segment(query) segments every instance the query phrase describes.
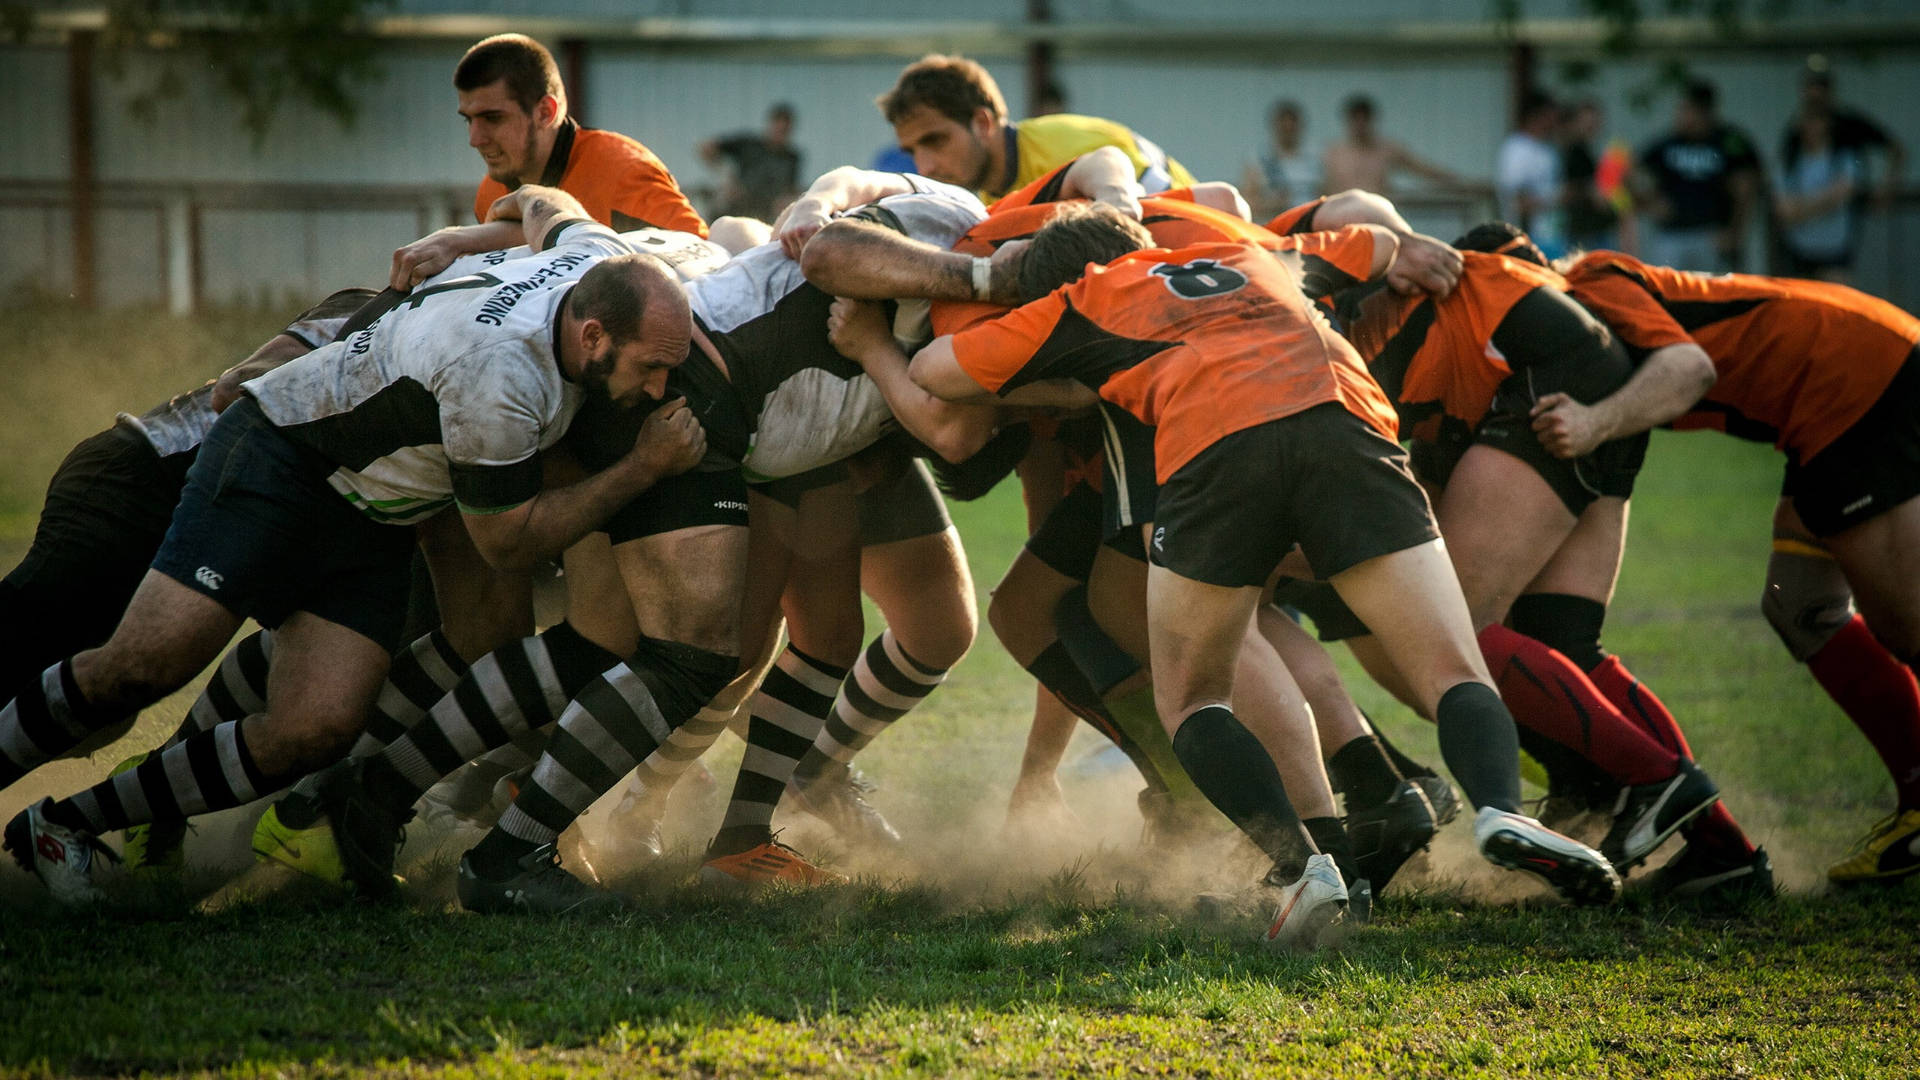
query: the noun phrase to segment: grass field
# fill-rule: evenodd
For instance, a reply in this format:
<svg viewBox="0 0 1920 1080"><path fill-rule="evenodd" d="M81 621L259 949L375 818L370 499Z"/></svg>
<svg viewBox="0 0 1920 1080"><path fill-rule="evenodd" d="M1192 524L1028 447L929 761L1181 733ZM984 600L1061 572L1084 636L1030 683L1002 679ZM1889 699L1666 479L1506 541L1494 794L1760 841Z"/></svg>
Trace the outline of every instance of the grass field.
<svg viewBox="0 0 1920 1080"><path fill-rule="evenodd" d="M138 1073L325 1076L768 1075L1913 1076L1920 1001L1920 886L1832 894L1820 883L1823 866L1890 803L1891 786L1872 751L1780 648L1757 611L1779 461L1770 450L1702 434L1655 439L1606 642L1671 704L1735 813L1773 854L1786 897L1734 915L1630 898L1618 911L1567 910L1477 863L1457 822L1338 951L1308 958L1273 957L1256 947L1252 919L1203 920L1190 909L1195 890L1238 879L1247 864L1205 856L1182 868L1140 858L1128 786L1086 767L1077 742L1065 783L1082 825L1045 836L1002 837L999 828L1032 700L1031 686L990 640L981 642L939 693L862 758L884 807L914 842L909 860L875 867L801 837L862 877L846 888L739 900L684 885L718 813L739 745L726 739L711 756L716 785L688 784L677 798L666 865L621 880L642 899L634 913L594 920L478 918L451 909L447 847L410 846L407 903L389 908L337 904L297 891L204 914L195 904L210 878L128 884L98 913L56 912L9 862L0 878L0 1076ZM277 326L284 313L230 312L183 323L145 313L88 317L53 308L0 314L0 562L24 552L47 476L76 439L216 372ZM125 753L163 738L188 700L184 694L150 711L124 745L46 769L0 797L0 814L98 777ZM1009 488L956 511L984 597L1023 534L1016 492ZM1404 747L1435 760L1431 730L1357 678L1356 695ZM204 829L194 855L209 867L234 861L230 829Z"/></svg>

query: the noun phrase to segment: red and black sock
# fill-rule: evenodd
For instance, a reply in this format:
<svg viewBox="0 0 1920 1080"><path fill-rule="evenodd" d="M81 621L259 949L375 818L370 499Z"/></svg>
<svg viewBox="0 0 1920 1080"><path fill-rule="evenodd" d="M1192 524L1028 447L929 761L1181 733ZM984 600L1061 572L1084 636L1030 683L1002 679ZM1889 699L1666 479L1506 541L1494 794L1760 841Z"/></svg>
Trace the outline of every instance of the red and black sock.
<svg viewBox="0 0 1920 1080"><path fill-rule="evenodd" d="M1478 639L1502 697L1518 723L1586 757L1620 784L1637 785L1672 778L1678 766L1678 753L1658 743L1603 695L1586 674L1564 655L1531 638L1496 623L1482 631Z"/></svg>
<svg viewBox="0 0 1920 1080"><path fill-rule="evenodd" d="M1857 614L1806 662L1816 679L1875 748L1893 777L1900 809L1920 808L1920 687L1912 667L1899 661L1876 638Z"/></svg>

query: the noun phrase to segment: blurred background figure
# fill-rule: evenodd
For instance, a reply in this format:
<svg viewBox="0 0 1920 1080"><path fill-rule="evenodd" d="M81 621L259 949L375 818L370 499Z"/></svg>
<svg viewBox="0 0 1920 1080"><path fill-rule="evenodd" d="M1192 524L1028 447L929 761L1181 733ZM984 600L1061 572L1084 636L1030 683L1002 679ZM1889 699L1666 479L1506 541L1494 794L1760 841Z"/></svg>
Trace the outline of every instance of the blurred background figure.
<svg viewBox="0 0 1920 1080"><path fill-rule="evenodd" d="M1046 80L1036 93L1029 116L1041 116L1058 114L1067 112L1069 107L1068 96L1063 86L1054 80Z"/></svg>
<svg viewBox="0 0 1920 1080"><path fill-rule="evenodd" d="M771 222L798 193L802 152L790 142L796 119L793 106L783 102L768 109L765 133L740 132L705 142L698 149L703 160L711 166L725 166L729 171L712 216L729 215L749 217Z"/></svg>
<svg viewBox="0 0 1920 1080"><path fill-rule="evenodd" d="M1568 246L1578 250L1637 249L1631 199L1626 182L1631 166L1631 153L1624 142L1615 139L1597 152L1606 118L1601 105L1590 97L1573 102L1563 113L1561 169Z"/></svg>
<svg viewBox="0 0 1920 1080"><path fill-rule="evenodd" d="M1858 195L1864 188L1863 166L1858 152L1837 146L1834 136L1835 120L1829 112L1803 109L1794 123L1795 155L1785 160L1772 201L1788 275L1843 282L1852 263L1857 239Z"/></svg>
<svg viewBox="0 0 1920 1080"><path fill-rule="evenodd" d="M1416 156L1399 143L1379 135L1376 126L1376 108L1373 100L1362 93L1347 98L1342 111L1345 128L1344 138L1328 146L1323 155L1322 192L1332 193L1352 188L1391 195L1390 177L1397 172L1410 172L1438 185L1457 188L1470 187L1468 183L1456 174Z"/></svg>
<svg viewBox="0 0 1920 1080"><path fill-rule="evenodd" d="M1723 123L1718 116L1716 87L1704 81L1689 82L1675 108L1673 130L1646 147L1640 154L1634 182L1635 199L1646 208L1642 255L1648 262L1688 270L1722 273L1741 267L1745 236L1760 185L1760 165L1752 139L1739 129Z"/></svg>
<svg viewBox="0 0 1920 1080"><path fill-rule="evenodd" d="M1549 95L1537 89L1525 93L1518 111L1518 125L1499 145L1494 172L1494 184L1500 217L1525 229L1550 258L1563 254L1566 246L1564 222L1561 151L1555 141L1559 126L1559 107Z"/></svg>
<svg viewBox="0 0 1920 1080"><path fill-rule="evenodd" d="M1256 220L1267 220L1288 208L1311 200L1322 192L1322 165L1319 155L1308 151L1304 141L1306 122L1298 102L1283 99L1273 102L1268 114L1270 142L1246 163L1242 183L1243 193L1252 207Z"/></svg>
<svg viewBox="0 0 1920 1080"><path fill-rule="evenodd" d="M1793 168L1803 146L1800 120L1811 113L1828 117L1828 139L1835 150L1856 155L1864 169L1877 175L1872 191L1882 210L1891 205L1905 174L1906 154L1905 147L1880 124L1862 112L1836 103L1833 74L1826 56L1809 56L1802 81L1799 113L1786 129L1782 141L1781 159L1785 168ZM1873 162L1869 155L1884 155L1884 162ZM1868 188L1864 182L1859 188L1859 195L1866 195Z"/></svg>

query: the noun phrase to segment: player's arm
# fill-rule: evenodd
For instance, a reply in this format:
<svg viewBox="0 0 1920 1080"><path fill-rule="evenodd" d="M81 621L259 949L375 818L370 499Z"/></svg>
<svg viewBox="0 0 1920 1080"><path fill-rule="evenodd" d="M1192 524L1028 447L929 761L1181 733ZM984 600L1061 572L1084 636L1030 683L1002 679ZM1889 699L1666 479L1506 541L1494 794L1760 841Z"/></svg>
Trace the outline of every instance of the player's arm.
<svg viewBox="0 0 1920 1080"><path fill-rule="evenodd" d="M389 286L404 293L420 282L444 270L460 256L515 247L525 242L521 223L516 220L498 220L475 225L449 226L404 246L394 252L390 269Z"/></svg>
<svg viewBox="0 0 1920 1080"><path fill-rule="evenodd" d="M979 401L995 397L994 393L976 381L961 365L954 351L952 336L943 336L918 351L909 365L909 375L914 383L937 398L955 402ZM1001 402L1008 405L1035 406L1069 409L1086 408L1099 402L1097 392L1079 382L1062 377L1028 383L1011 392L997 395Z"/></svg>
<svg viewBox="0 0 1920 1080"><path fill-rule="evenodd" d="M1385 278L1398 292L1427 291L1419 282L1408 278L1406 269L1399 264L1400 238L1388 228L1377 225L1349 225L1337 230L1300 234L1278 239L1271 250L1294 271L1307 297L1317 300L1360 284ZM1452 282L1446 281L1441 291L1450 290Z"/></svg>
<svg viewBox="0 0 1920 1080"><path fill-rule="evenodd" d="M1562 393L1545 395L1532 408L1533 426L1542 445L1560 458L1580 457L1607 441L1640 433L1683 415L1711 389L1718 375L1709 355L1637 283L1618 273L1601 272L1582 279L1575 291L1575 297L1611 327L1620 338L1650 352L1626 385L1598 402L1587 406Z"/></svg>
<svg viewBox="0 0 1920 1080"><path fill-rule="evenodd" d="M313 346L288 332L283 332L264 343L245 359L221 374L215 381L209 404L217 412L222 411L240 397L242 384L263 375L288 362L311 351Z"/></svg>
<svg viewBox="0 0 1920 1080"><path fill-rule="evenodd" d="M908 359L893 337L883 307L877 302L840 299L834 303L829 319L829 340L842 355L859 364L882 394L894 416L906 430L949 462L958 463L971 457L983 447L999 427L998 407L989 403L963 403L941 400L913 382L908 373Z"/></svg>
<svg viewBox="0 0 1920 1080"><path fill-rule="evenodd" d="M642 424L633 448L613 465L578 482L557 488L541 488L541 464L538 455L502 467L450 461L456 500L469 534L486 562L502 571L523 571L555 557L599 527L635 497L659 481L692 468L705 455L705 432L681 398L660 405Z"/></svg>
<svg viewBox="0 0 1920 1080"><path fill-rule="evenodd" d="M808 242L799 261L804 275L811 284L832 295L854 299L990 300L1004 305L1017 302L1014 255L1025 245L1004 244L991 259L952 252L909 237L894 230L855 218L841 218L825 226Z"/></svg>
<svg viewBox="0 0 1920 1080"><path fill-rule="evenodd" d="M535 185L524 185L497 200L489 210L487 222L518 221L526 244L536 251L545 250L551 230L563 221L593 219L576 197L560 189Z"/></svg>
<svg viewBox="0 0 1920 1080"><path fill-rule="evenodd" d="M902 174L863 169L853 166L841 166L821 175L805 192L785 209L773 225L775 234L789 258L798 259L810 238L831 222L836 214L892 196L912 193L915 189L911 181Z"/></svg>
<svg viewBox="0 0 1920 1080"><path fill-rule="evenodd" d="M1415 232L1389 199L1356 188L1325 197L1313 212L1313 229L1332 230L1349 225L1378 225L1392 231L1399 239L1393 283L1403 291L1419 290L1442 296L1451 291L1462 271L1462 260L1458 251L1436 238Z"/></svg>
<svg viewBox="0 0 1920 1080"><path fill-rule="evenodd" d="M1120 147L1104 146L1079 156L1071 163L1062 177L1059 199L1083 199L1110 204L1135 221L1141 218L1140 199L1145 192L1137 178L1134 163Z"/></svg>

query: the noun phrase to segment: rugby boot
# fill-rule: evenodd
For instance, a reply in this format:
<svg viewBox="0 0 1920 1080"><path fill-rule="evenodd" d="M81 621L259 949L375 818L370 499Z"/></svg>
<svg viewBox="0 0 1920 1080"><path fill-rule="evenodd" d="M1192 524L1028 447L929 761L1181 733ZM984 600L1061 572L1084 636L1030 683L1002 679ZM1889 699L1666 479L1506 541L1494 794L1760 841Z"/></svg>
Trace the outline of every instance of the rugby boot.
<svg viewBox="0 0 1920 1080"><path fill-rule="evenodd" d="M664 853L662 830L668 788L657 794L635 779L630 778L622 794L598 830L600 839L592 845L595 854L604 864L624 870L642 869L658 860Z"/></svg>
<svg viewBox="0 0 1920 1080"><path fill-rule="evenodd" d="M1407 859L1427 846L1436 832L1436 816L1421 788L1412 782L1402 782L1389 799L1377 806L1351 810L1344 820L1359 877L1371 883L1375 891L1383 890Z"/></svg>
<svg viewBox="0 0 1920 1080"><path fill-rule="evenodd" d="M832 828L840 838L855 846L885 849L901 844L900 834L866 798L874 787L864 776L845 764L830 761L817 775L805 778L796 772L787 789L796 797L797 806Z"/></svg>
<svg viewBox="0 0 1920 1080"><path fill-rule="evenodd" d="M1418 787L1429 803L1435 828L1444 827L1458 816L1462 803L1452 784L1443 777L1436 775L1427 775L1414 778L1410 782Z"/></svg>
<svg viewBox="0 0 1920 1080"><path fill-rule="evenodd" d="M1602 854L1544 826L1534 819L1484 806L1474 819L1475 842L1482 856L1499 867L1527 872L1541 879L1568 901L1579 904L1606 904L1617 899L1621 886L1617 872Z"/></svg>
<svg viewBox="0 0 1920 1080"><path fill-rule="evenodd" d="M1347 887L1331 856L1317 853L1308 860L1305 870L1297 880L1279 889L1273 916L1263 935L1263 942L1271 949L1294 951L1311 951L1320 947L1347 917L1350 899Z"/></svg>
<svg viewBox="0 0 1920 1080"><path fill-rule="evenodd" d="M1894 881L1920 872L1920 809L1899 810L1877 823L1853 848L1850 855L1829 867L1828 876L1833 883L1844 885Z"/></svg>
<svg viewBox="0 0 1920 1080"><path fill-rule="evenodd" d="M332 824L323 812L317 799L295 791L288 793L271 805L256 823L252 835L252 850L257 860L277 862L316 880L343 887L347 882Z"/></svg>
<svg viewBox="0 0 1920 1080"><path fill-rule="evenodd" d="M1726 856L1690 842L1671 860L1650 875L1643 888L1650 895L1725 904L1734 904L1761 899L1773 899L1776 890L1770 858L1762 847L1748 855Z"/></svg>
<svg viewBox="0 0 1920 1080"><path fill-rule="evenodd" d="M698 877L702 884L728 886L755 886L778 883L808 887L848 883L845 875L814 866L792 848L774 839L731 855L709 857L699 870Z"/></svg>
<svg viewBox="0 0 1920 1080"><path fill-rule="evenodd" d="M373 798L362 783L363 761L343 760L324 770L319 777L319 806L330 826L342 875L361 895L370 899L389 898L397 892L393 869L395 857L403 841L405 824L415 815L411 808L397 816Z"/></svg>
<svg viewBox="0 0 1920 1080"><path fill-rule="evenodd" d="M118 857L98 839L86 830L69 828L48 820L44 814L54 800L46 798L21 811L9 822L4 831L4 847L21 867L38 877L57 902L66 905L84 905L98 902L104 897L94 878L97 856L112 861Z"/></svg>
<svg viewBox="0 0 1920 1080"><path fill-rule="evenodd" d="M1668 779L1621 789L1615 805L1612 824L1599 849L1619 872L1623 873L1646 859L1670 836L1695 817L1710 808L1718 798L1718 788L1707 774L1691 761L1682 760L1676 774Z"/></svg>
<svg viewBox="0 0 1920 1080"><path fill-rule="evenodd" d="M456 892L463 908L478 913L531 913L552 915L612 910L624 905L615 895L593 887L564 870L556 844L549 843L540 846L517 860L517 872L510 877L498 879L482 876L473 865L470 852L460 860L456 877Z"/></svg>

